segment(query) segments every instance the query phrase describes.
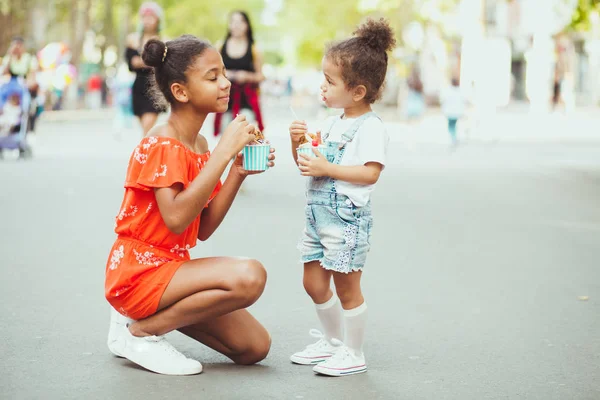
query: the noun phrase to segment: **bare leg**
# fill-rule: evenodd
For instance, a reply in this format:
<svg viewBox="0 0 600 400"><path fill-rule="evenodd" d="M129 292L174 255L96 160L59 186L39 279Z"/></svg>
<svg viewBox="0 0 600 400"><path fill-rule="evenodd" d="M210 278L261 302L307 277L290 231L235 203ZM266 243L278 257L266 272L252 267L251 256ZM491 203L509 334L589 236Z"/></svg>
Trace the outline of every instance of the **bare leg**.
<svg viewBox="0 0 600 400"><path fill-rule="evenodd" d="M143 113L140 118L140 122L142 126L143 132L143 136L145 137L150 130L154 125L155 124L158 117L158 114L154 113Z"/></svg>
<svg viewBox="0 0 600 400"><path fill-rule="evenodd" d="M244 365L250 365L259 362L265 358L270 350L271 340L270 335L262 325L246 310L238 310L212 320L180 328L179 331L226 356L236 363Z"/></svg>
<svg viewBox="0 0 600 400"><path fill-rule="evenodd" d="M237 310L247 308L256 301L263 292L266 281L266 272L261 264L256 260L233 258L215 257L189 261L182 265L172 278L165 291L159 304L159 311L150 317L133 323L130 327L131 333L135 336L161 335L183 327L209 321Z"/></svg>
<svg viewBox="0 0 600 400"><path fill-rule="evenodd" d="M319 261L312 261L304 265L304 273L303 280L304 288L315 304L321 304L326 302L332 297L333 293L330 287L332 272L325 269L320 265Z"/></svg>
<svg viewBox="0 0 600 400"><path fill-rule="evenodd" d="M360 282L362 275L362 271L357 271L346 274L342 273L334 273L333 276L337 294L342 304L343 309L347 310L355 308L361 305L364 301L361 290Z"/></svg>

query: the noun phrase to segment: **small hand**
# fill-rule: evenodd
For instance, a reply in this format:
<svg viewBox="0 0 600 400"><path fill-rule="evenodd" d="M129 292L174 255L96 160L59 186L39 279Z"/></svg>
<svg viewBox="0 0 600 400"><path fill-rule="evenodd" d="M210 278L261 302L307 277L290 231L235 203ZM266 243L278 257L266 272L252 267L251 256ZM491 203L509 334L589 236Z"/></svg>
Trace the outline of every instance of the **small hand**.
<svg viewBox="0 0 600 400"><path fill-rule="evenodd" d="M231 151L229 154L233 156L242 150L245 145L255 140L254 131L255 131L255 127L247 122L245 115L238 115L228 126L225 131L221 140L217 146L217 148L223 149L227 149L228 152Z"/></svg>
<svg viewBox="0 0 600 400"><path fill-rule="evenodd" d="M301 138L305 136L307 132L307 126L305 121L302 121L296 120L294 121L293 121L289 128L289 131L292 142L296 143L300 142Z"/></svg>
<svg viewBox="0 0 600 400"><path fill-rule="evenodd" d="M260 174L266 171L248 171L243 168L243 153L239 152L237 156L233 163L231 171L240 177L244 178L249 175L253 175ZM270 153L268 157L269 162L267 164L269 168L274 167L275 163L274 161L276 157L274 148L270 148Z"/></svg>
<svg viewBox="0 0 600 400"><path fill-rule="evenodd" d="M237 81L238 71L236 70L227 70L226 72L226 76L228 80L233 81Z"/></svg>
<svg viewBox="0 0 600 400"><path fill-rule="evenodd" d="M315 157L311 158L304 154L300 154L298 161L298 166L303 176L310 176L317 177L328 176L328 169L330 164L324 156L314 147L313 150Z"/></svg>
<svg viewBox="0 0 600 400"><path fill-rule="evenodd" d="M250 73L246 71L242 70L238 70L236 74L236 82L242 84L248 82L250 79Z"/></svg>

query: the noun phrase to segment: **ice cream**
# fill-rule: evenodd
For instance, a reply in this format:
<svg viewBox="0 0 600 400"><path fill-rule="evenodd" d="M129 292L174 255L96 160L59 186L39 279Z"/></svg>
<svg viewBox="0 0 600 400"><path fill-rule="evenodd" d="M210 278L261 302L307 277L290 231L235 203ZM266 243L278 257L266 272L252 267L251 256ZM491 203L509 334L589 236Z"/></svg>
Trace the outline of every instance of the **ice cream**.
<svg viewBox="0 0 600 400"><path fill-rule="evenodd" d="M254 132L255 138L256 139L252 142L248 144L251 145L262 145L269 144L269 143L268 139L267 141L263 133L256 127L255 128Z"/></svg>
<svg viewBox="0 0 600 400"><path fill-rule="evenodd" d="M254 135L256 139L244 147L243 154L243 163L244 169L252 171L263 171L268 169L268 159L270 152L270 143L259 129L255 127Z"/></svg>
<svg viewBox="0 0 600 400"><path fill-rule="evenodd" d="M321 144L322 144L322 142L318 136L317 134L311 133L307 133L299 139L299 147L304 147L302 148L314 146L313 145L313 141L317 140L317 146Z"/></svg>
<svg viewBox="0 0 600 400"><path fill-rule="evenodd" d="M299 140L299 146L297 149L297 154L304 154L310 157L314 157L315 155L312 148L316 148L321 154L326 155L327 146L324 145L320 136L312 133L308 133Z"/></svg>

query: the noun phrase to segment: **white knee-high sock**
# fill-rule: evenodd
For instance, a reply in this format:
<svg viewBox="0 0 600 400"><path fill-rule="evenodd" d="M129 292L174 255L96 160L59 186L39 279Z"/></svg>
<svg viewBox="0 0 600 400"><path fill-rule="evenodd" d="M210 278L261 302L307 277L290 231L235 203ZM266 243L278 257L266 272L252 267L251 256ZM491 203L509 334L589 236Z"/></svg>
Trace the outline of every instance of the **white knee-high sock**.
<svg viewBox="0 0 600 400"><path fill-rule="evenodd" d="M343 329L342 328L342 309L341 304L335 292L327 302L320 304L315 304L316 311L324 330L325 337L329 342L333 338L340 340L342 340Z"/></svg>
<svg viewBox="0 0 600 400"><path fill-rule="evenodd" d="M344 343L358 355L362 355L367 316L367 307L365 301L361 305L353 309L347 310L343 310L345 333Z"/></svg>

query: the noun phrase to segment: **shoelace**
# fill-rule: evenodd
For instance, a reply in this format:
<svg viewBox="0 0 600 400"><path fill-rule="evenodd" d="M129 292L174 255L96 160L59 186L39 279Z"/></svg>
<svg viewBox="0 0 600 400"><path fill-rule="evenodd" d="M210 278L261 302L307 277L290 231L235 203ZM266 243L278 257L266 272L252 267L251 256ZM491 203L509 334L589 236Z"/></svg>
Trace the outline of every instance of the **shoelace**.
<svg viewBox="0 0 600 400"><path fill-rule="evenodd" d="M307 349L314 349L322 346L322 345L325 340L325 335L320 331L316 329L310 329L309 334L311 336L314 338L319 339L319 341L315 343L311 344L307 346Z"/></svg>
<svg viewBox="0 0 600 400"><path fill-rule="evenodd" d="M161 348L181 358L187 359L187 358L169 343L164 336L149 336L144 338L149 342L153 342L157 343L162 342Z"/></svg>
<svg viewBox="0 0 600 400"><path fill-rule="evenodd" d="M334 338L333 337L331 341L333 345L337 347L336 351L330 359L330 362L342 361L350 357L351 357L351 355L349 349L341 340Z"/></svg>

